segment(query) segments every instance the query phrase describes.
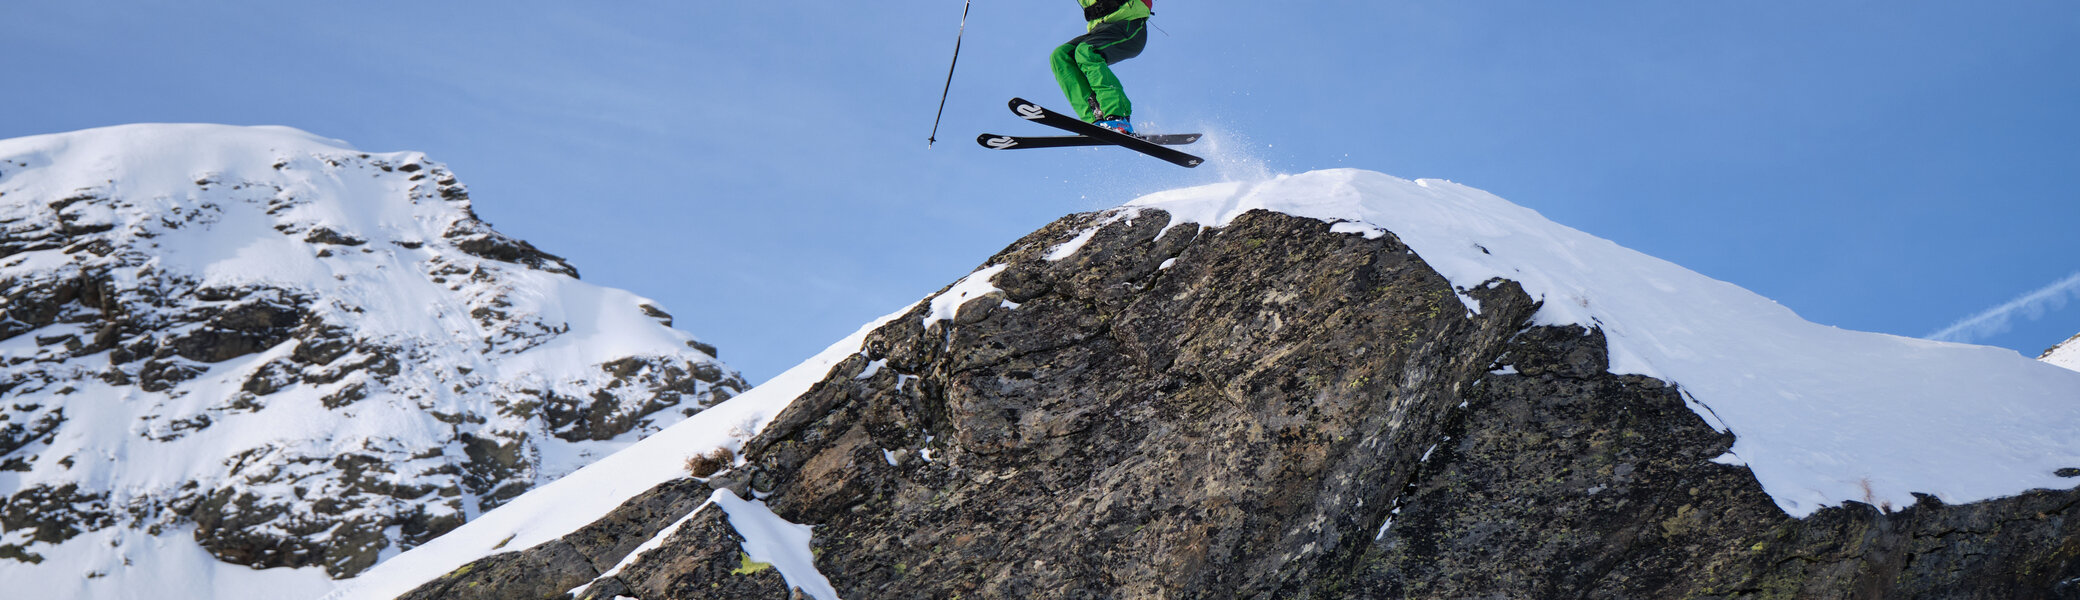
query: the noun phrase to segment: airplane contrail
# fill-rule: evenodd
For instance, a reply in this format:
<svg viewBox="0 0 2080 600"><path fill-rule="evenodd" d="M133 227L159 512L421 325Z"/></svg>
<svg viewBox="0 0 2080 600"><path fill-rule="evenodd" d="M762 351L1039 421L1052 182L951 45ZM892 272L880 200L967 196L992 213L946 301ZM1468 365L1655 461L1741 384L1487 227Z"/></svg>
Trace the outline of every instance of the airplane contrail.
<svg viewBox="0 0 2080 600"><path fill-rule="evenodd" d="M1958 321L1941 330L1928 334L1923 338L1941 341L1968 342L2004 333L2011 328L2010 318L2018 313L2025 313L2029 319L2041 318L2046 311L2063 308L2069 297L2080 297L2080 272L2072 275L1995 307Z"/></svg>

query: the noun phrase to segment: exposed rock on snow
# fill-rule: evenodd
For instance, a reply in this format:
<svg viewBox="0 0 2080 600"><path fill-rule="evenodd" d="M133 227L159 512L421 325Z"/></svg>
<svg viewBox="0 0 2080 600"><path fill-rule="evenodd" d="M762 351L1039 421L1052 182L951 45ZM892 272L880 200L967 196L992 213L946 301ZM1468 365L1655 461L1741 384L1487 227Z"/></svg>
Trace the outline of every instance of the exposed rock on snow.
<svg viewBox="0 0 2080 600"><path fill-rule="evenodd" d="M0 141L0 470L0 558L0 584L97 597L148 591L158 598L217 594L126 575L154 570L125 567L163 554L109 528L186 536L234 568L313 567L343 578L739 391L744 382L647 299L579 282L565 261L491 229L473 214L467 190L447 169L417 153L366 153L286 128L193 125L136 125Z"/></svg>
<svg viewBox="0 0 2080 600"><path fill-rule="evenodd" d="M1158 194L1111 212L1072 215L1017 242L965 279L809 363L822 375L775 392L792 402L740 449L741 463L696 485L645 465L706 451L707 445L681 443L676 455L642 443L616 469L661 478L614 510L585 495L612 473L587 470L587 485L550 484L442 540L371 571L381 586L344 590L339 598L387 598L439 572L407 598L463 597L471 590L582 591L581 598L767 598L787 593L782 577L753 568L744 549L764 540L703 500L715 489L762 499L779 519L812 526L816 573L845 598L986 597L1670 597L1715 596L2056 597L2080 580L2080 463L2080 376L2003 351L1822 328L1750 293L1595 239L1462 185L1335 171ZM561 538L526 524L580 500L601 519ZM656 438L717 426L722 406ZM599 537L599 529L625 530L645 542ZM485 542L529 535L526 550Z"/></svg>
<svg viewBox="0 0 2080 600"><path fill-rule="evenodd" d="M2080 335L2076 335L2059 345L2045 351L2039 358L2045 362L2080 371Z"/></svg>

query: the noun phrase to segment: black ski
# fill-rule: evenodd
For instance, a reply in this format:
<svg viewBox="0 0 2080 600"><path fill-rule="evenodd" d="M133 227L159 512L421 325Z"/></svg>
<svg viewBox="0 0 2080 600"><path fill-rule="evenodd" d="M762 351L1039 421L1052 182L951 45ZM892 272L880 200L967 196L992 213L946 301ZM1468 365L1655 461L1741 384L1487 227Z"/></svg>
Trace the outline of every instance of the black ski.
<svg viewBox="0 0 2080 600"><path fill-rule="evenodd" d="M1197 166L1203 162L1202 158L1135 136L1099 127L1072 116L1060 114L1020 98L1014 98L1009 103L1010 110L1019 117L1053 127L1088 138L1134 150L1188 168ZM977 138L979 142L988 147L991 137Z"/></svg>
<svg viewBox="0 0 2080 600"><path fill-rule="evenodd" d="M976 139L981 145L994 149L1013 149L1075 147L1113 145L1111 141L1082 136L1013 136L993 134L983 134ZM1202 134L1156 134L1134 136L1150 142L1161 145L1182 145L1196 142Z"/></svg>

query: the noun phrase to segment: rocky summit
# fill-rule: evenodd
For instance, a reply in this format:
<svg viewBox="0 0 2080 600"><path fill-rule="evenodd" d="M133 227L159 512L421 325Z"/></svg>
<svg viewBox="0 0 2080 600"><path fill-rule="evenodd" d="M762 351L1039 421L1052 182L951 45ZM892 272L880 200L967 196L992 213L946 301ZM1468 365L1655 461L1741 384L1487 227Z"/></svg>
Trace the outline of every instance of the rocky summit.
<svg viewBox="0 0 2080 600"><path fill-rule="evenodd" d="M1192 191L1205 205L1149 199L1112 211L1071 215L1015 243L963 280L833 348L810 379L781 391L780 410L717 471L669 475L562 535L504 547L583 489L550 484L502 511L528 511L463 527L449 546L421 548L370 572L383 586L351 589L335 597L482 598L1327 598L2080 598L2080 463L2070 444L2080 376L2013 354L1815 327L1756 296L1517 212L1526 228L1512 229L1490 197L1444 182L1409 182L1366 173L1310 173L1270 184ZM1921 403L1948 402L1951 377L1919 362L1975 365L1955 380L1979 386L1979 411L2032 415L2022 423L1997 415L1939 423L1968 437L2038 427L2027 453L1957 464L2000 476L1992 482L1942 470L1847 462L1832 440L1784 435L1810 424L1900 447L1950 439L1869 432L1859 422L1912 431ZM1712 348L1743 348L1764 336L1784 352L1853 349L1856 356L1717 364L1740 377L1709 378ZM1852 392L1799 401L1773 421L1743 407L1812 390L1884 389L1893 408L1866 412ZM1352 198L1401 217L1359 221L1310 215L1302 203ZM1573 275L1526 267L1570 263L1603 277L1652 276L1659 286L1563 286ZM1903 396L1863 373L1904 365L1923 372L1924 396ZM710 448L688 443L653 455L694 457Z"/></svg>
<svg viewBox="0 0 2080 600"><path fill-rule="evenodd" d="M706 345L675 329L660 306L632 294L582 283L566 261L494 230L475 215L467 189L447 168L416 153L367 153L292 129L197 125L137 125L0 141L0 529L0 586L44 591L44 597L288 597L323 593L332 578L347 577L748 387Z"/></svg>

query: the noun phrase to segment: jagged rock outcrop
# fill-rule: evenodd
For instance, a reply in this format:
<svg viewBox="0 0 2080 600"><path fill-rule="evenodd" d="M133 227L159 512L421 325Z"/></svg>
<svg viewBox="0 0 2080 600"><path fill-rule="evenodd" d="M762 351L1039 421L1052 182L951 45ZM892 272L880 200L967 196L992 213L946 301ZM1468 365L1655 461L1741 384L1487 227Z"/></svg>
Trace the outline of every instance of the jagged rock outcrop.
<svg viewBox="0 0 2080 600"><path fill-rule="evenodd" d="M364 154L290 129L150 124L0 141L0 470L0 529L0 570L21 576L49 558L67 570L52 580L122 576L124 567L164 549L120 547L136 536L78 536L111 528L190 537L217 559L249 568L318 567L333 577L348 577L536 486L740 391L746 384L691 336L669 329L670 315L630 293L583 284L565 261L491 229L475 215L466 189L445 167L415 153ZM110 583L145 589L158 582Z"/></svg>
<svg viewBox="0 0 2080 600"><path fill-rule="evenodd" d="M1653 379L1608 374L1601 335L1578 330L1533 327L1511 344L1501 360L1517 372L1488 374L1469 394L1467 407L1445 426L1434 453L1398 500L1393 523L1365 553L1343 589L1349 597L1730 598L2066 598L2080 592L2080 517L2080 492L2030 492L2018 497L1948 507L1927 497L1911 507L1857 503L1826 509L1802 520L1790 518L1774 506L1745 468L1710 462L1732 445L1733 437L1705 427L1675 389Z"/></svg>
<svg viewBox="0 0 2080 600"><path fill-rule="evenodd" d="M1798 520L1781 511L1745 467L1719 462L1735 438L1712 429L1667 381L1610 373L1601 330L1533 323L1540 304L1509 280L1459 290L1392 234L1369 236L1321 220L1253 210L1218 228L1174 227L1160 210L1073 215L1015 243L974 275L883 326L745 446L742 465L706 479L707 487L758 498L786 521L814 525L815 566L844 598L1779 598L2068 598L2080 593L2080 491L2043 491L1969 505L1837 506ZM769 598L786 595L790 583L752 566L726 513L694 507L709 491L680 480L660 486L596 523L657 544L637 553L628 539L585 534L480 560L418 588L404 598L557 597L578 588L582 599Z"/></svg>

